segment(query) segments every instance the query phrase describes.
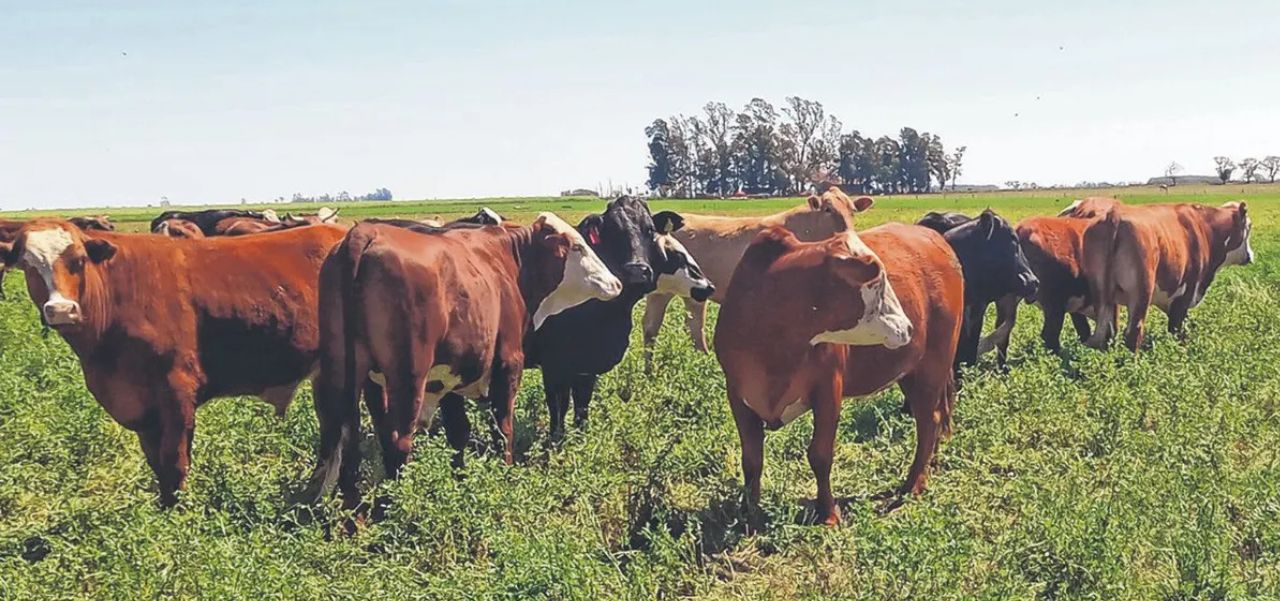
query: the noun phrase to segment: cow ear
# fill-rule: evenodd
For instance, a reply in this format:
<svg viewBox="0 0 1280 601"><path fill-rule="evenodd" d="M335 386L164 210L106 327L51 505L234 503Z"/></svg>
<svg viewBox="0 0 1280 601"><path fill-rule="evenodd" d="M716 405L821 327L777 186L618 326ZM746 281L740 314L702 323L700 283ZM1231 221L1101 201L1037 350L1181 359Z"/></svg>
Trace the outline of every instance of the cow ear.
<svg viewBox="0 0 1280 601"><path fill-rule="evenodd" d="M677 213L670 211L663 211L653 215L653 219L655 227L658 231L664 234L670 234L680 229L684 224L683 217Z"/></svg>
<svg viewBox="0 0 1280 601"><path fill-rule="evenodd" d="M871 208L875 202L870 196L861 196L853 200L854 212L863 212Z"/></svg>
<svg viewBox="0 0 1280 601"><path fill-rule="evenodd" d="M814 195L810 195L807 200L807 203L810 209L815 210L819 210L822 206L822 201L818 196Z"/></svg>
<svg viewBox="0 0 1280 601"><path fill-rule="evenodd" d="M100 239L87 239L84 244L88 255L91 261L95 263L101 263L106 261L113 257L117 251L117 247L108 241Z"/></svg>
<svg viewBox="0 0 1280 601"><path fill-rule="evenodd" d="M601 227L603 223L603 216L596 214L591 214L586 217L579 223L578 228L580 233L592 247L597 246L601 243Z"/></svg>
<svg viewBox="0 0 1280 601"><path fill-rule="evenodd" d="M866 254L853 254L839 253L827 255L827 261L837 276L856 287L861 286L873 281L881 275L881 266L874 256Z"/></svg>
<svg viewBox="0 0 1280 601"><path fill-rule="evenodd" d="M1243 217L1247 216L1247 203L1243 200L1239 202L1238 209L1239 214Z"/></svg>
<svg viewBox="0 0 1280 601"><path fill-rule="evenodd" d="M989 240L993 236L996 225L995 213L988 209L979 216L979 231L983 233L984 237Z"/></svg>

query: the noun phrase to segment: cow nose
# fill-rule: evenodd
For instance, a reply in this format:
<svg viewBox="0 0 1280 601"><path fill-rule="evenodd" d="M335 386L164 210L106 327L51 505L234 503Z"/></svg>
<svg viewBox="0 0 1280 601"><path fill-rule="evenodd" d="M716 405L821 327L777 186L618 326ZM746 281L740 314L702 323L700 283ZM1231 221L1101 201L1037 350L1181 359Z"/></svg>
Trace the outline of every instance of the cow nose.
<svg viewBox="0 0 1280 601"><path fill-rule="evenodd" d="M650 284L653 280L653 273L652 269L649 265L642 263L628 263L623 267L624 275L624 281L628 284Z"/></svg>
<svg viewBox="0 0 1280 601"><path fill-rule="evenodd" d="M691 294L692 298L696 301L701 302L705 301L713 295L715 291L715 286L708 284L704 287L694 289Z"/></svg>
<svg viewBox="0 0 1280 601"><path fill-rule="evenodd" d="M77 302L64 299L54 299L45 303L42 308L46 323L53 326L64 325L72 325L80 323L81 319L81 314L80 307Z"/></svg>
<svg viewBox="0 0 1280 601"><path fill-rule="evenodd" d="M1038 278L1031 274L1027 274L1022 276L1024 290L1027 296L1033 295L1037 292L1039 284Z"/></svg>

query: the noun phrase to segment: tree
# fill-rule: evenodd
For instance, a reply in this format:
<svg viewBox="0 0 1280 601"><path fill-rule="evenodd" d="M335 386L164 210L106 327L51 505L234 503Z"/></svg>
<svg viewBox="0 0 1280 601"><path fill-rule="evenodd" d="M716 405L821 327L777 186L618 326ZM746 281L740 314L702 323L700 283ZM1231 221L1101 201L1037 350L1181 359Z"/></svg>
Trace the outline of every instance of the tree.
<svg viewBox="0 0 1280 601"><path fill-rule="evenodd" d="M949 169L951 177L951 187L954 191L956 182L962 174L963 158L968 146L960 146L955 149L952 154L948 156Z"/></svg>
<svg viewBox="0 0 1280 601"><path fill-rule="evenodd" d="M929 170L938 183L939 189L945 191L946 183L949 177L950 171L949 163L943 146L940 137L936 135L931 135L928 142L927 161Z"/></svg>
<svg viewBox="0 0 1280 601"><path fill-rule="evenodd" d="M1260 162L1263 169L1267 174L1270 183L1275 183L1277 175L1280 174L1280 156L1272 155L1266 157Z"/></svg>
<svg viewBox="0 0 1280 601"><path fill-rule="evenodd" d="M649 189L662 195L673 183L671 175L671 151L668 140L669 136L669 128L667 122L662 119L656 119L651 125L645 128L645 135L649 140L648 145L650 156L650 163L648 167L649 176L647 182Z"/></svg>
<svg viewBox="0 0 1280 601"><path fill-rule="evenodd" d="M1250 157L1242 160L1239 166L1243 172L1245 183L1251 183L1254 181L1255 174L1260 166L1260 162L1255 158Z"/></svg>
<svg viewBox="0 0 1280 601"><path fill-rule="evenodd" d="M1170 185L1176 186L1177 182L1176 178L1178 174L1183 172L1184 168L1178 163L1174 161L1167 166L1164 173L1170 180Z"/></svg>
<svg viewBox="0 0 1280 601"><path fill-rule="evenodd" d="M811 177L811 157L815 143L827 122L827 117L821 103L794 96L785 98L787 105L781 109L790 121L781 126L780 131L786 143L785 147L789 151L784 158L784 168L790 181L791 191L799 191Z"/></svg>
<svg viewBox="0 0 1280 601"><path fill-rule="evenodd" d="M1218 176L1224 186L1230 179L1232 174L1236 168L1236 164L1230 158L1223 156L1214 157L1215 167Z"/></svg>

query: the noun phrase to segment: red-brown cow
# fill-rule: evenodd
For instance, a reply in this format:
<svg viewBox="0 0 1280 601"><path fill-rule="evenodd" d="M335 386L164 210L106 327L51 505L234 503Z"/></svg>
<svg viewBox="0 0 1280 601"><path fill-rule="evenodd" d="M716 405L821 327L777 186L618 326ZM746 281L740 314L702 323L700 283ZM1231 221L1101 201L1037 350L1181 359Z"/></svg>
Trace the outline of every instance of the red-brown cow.
<svg viewBox="0 0 1280 601"><path fill-rule="evenodd" d="M1096 310L1089 294L1089 286L1083 270L1084 257L1083 248L1084 232L1094 220L1063 217L1031 217L1020 222L1015 229L1021 247L1029 265L1040 283L1034 301L1045 314L1041 337L1044 345L1055 353L1061 350L1060 338L1065 316L1069 314L1077 334L1082 342L1088 338L1091 330L1088 319L1096 316ZM1001 365L1005 362L1010 335L1016 322L1016 314L1022 297L1008 296L997 302L997 324L994 332L983 339L979 346L979 355L996 348Z"/></svg>
<svg viewBox="0 0 1280 601"><path fill-rule="evenodd" d="M1114 334L1116 305L1124 303L1129 311L1124 344L1135 352L1143 340L1146 314L1153 304L1167 313L1169 332L1181 338L1188 311L1202 301L1218 270L1224 266L1249 264L1254 256L1249 243L1251 224L1245 202L1230 202L1218 207L1189 204L1134 206L1115 206L1088 227L1084 235L1085 274L1089 280L1090 291L1098 306L1098 326L1086 344L1096 348L1105 347Z"/></svg>
<svg viewBox="0 0 1280 601"><path fill-rule="evenodd" d="M317 321L317 279L324 257L345 233L341 227L318 226L244 239L177 240L158 236L81 231L65 220L38 220L27 223L7 252L25 271L28 289L44 323L57 330L80 359L87 388L117 422L138 434L144 453L158 479L161 505L174 505L187 476L197 407L211 398L238 395L260 395L282 414L300 381L315 369L319 336Z"/></svg>
<svg viewBox="0 0 1280 601"><path fill-rule="evenodd" d="M459 453L468 436L463 398L485 398L494 414L495 442L503 445L506 462L511 463L514 403L524 364L524 340L549 317L591 299L606 300L618 296L623 287L575 230L552 213L543 213L532 225L447 229L424 233L386 224L362 223L354 227L326 261L321 272L321 360L314 390L321 438L312 494L322 496L337 482L347 505L358 505L359 429L358 399L361 387L382 447L387 476L394 478L408 459L416 430L429 422L440 405L450 441Z"/></svg>
<svg viewBox="0 0 1280 601"><path fill-rule="evenodd" d="M842 398L867 396L898 382L917 424L916 456L899 494L919 494L925 489L928 467L940 437L948 436L955 393L953 366L963 315L964 281L958 259L942 236L924 227L890 224L855 234L850 231L822 242L803 243L781 227L763 231L749 248L734 273L716 326L714 346L725 373L729 400L741 440L744 477L753 504L759 498L764 428L777 429L810 408L814 411L814 435L807 454L818 484L817 508L822 521L833 526L840 518L830 486L830 472Z"/></svg>

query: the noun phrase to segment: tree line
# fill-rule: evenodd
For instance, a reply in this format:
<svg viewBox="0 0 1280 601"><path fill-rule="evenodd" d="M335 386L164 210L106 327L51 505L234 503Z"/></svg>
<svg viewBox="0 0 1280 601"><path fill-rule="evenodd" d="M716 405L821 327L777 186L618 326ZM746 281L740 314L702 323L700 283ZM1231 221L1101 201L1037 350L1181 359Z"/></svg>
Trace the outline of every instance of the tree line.
<svg viewBox="0 0 1280 601"><path fill-rule="evenodd" d="M1260 182L1262 177L1260 171L1266 174L1269 182L1274 183L1280 172L1280 156L1271 155L1260 160L1252 157L1243 159L1237 162L1228 157L1222 156L1214 157L1215 169L1217 175L1223 184L1228 183L1238 168L1241 172L1245 183Z"/></svg>
<svg viewBox="0 0 1280 601"><path fill-rule="evenodd" d="M679 197L799 194L816 182L829 181L844 185L849 191L864 194L924 193L954 184L963 167L964 145L947 153L939 136L904 126L896 136L865 136L857 130L845 131L839 118L826 112L821 102L791 96L780 109L762 98L754 98L738 112L721 102L707 102L701 115L678 115L653 121L645 130L650 157L647 185L655 194Z"/></svg>

